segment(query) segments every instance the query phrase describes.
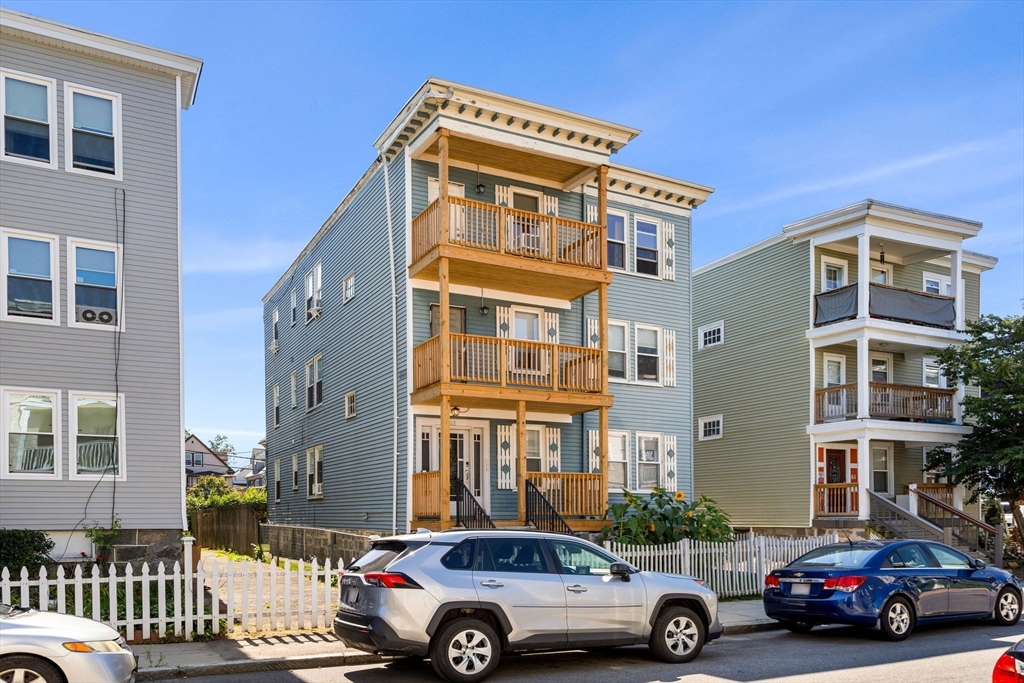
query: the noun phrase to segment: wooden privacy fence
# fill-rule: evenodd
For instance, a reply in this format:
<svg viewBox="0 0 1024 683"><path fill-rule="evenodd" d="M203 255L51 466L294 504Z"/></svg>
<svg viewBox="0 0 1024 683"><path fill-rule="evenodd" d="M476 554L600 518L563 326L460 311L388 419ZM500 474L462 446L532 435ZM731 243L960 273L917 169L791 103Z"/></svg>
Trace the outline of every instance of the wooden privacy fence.
<svg viewBox="0 0 1024 683"><path fill-rule="evenodd" d="M253 546L260 543L259 529L261 514L249 505L239 505L234 507L212 508L193 511L189 516L191 530L200 545L205 548L229 550L240 554L253 555Z"/></svg>
<svg viewBox="0 0 1024 683"><path fill-rule="evenodd" d="M795 539L759 536L747 533L730 542L712 543L685 539L675 543L643 546L621 544L613 541L605 541L605 548L642 570L689 575L705 580L720 597L736 597L760 594L765 575L775 569L785 566L803 554L818 547L838 542L838 534Z"/></svg>
<svg viewBox="0 0 1024 683"><path fill-rule="evenodd" d="M191 571L192 539L185 539L185 569L177 561L170 570L161 562L154 571L145 563L138 572L129 564L120 569L112 564L105 573L98 565L76 566L70 577L60 565L52 577L44 567L33 577L24 566L15 576L5 566L0 573L0 598L2 602L90 618L110 625L132 642L158 637L183 637L189 641L197 634L231 631L238 627L244 632L276 630L312 630L331 627L339 598L339 583L330 559L323 563L288 562L284 568L257 562L212 562L207 572L201 563L196 573Z"/></svg>

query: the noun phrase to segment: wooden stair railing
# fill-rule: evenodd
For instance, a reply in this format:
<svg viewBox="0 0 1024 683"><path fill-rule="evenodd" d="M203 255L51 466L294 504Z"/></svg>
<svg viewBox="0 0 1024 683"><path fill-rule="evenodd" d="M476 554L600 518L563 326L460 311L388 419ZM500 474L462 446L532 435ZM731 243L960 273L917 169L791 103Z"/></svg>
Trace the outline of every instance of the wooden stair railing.
<svg viewBox="0 0 1024 683"><path fill-rule="evenodd" d="M874 492L869 490L870 510L870 520L875 524L881 526L898 537L908 539L937 541L952 545L952 539L951 535L938 526L913 514Z"/></svg>
<svg viewBox="0 0 1024 683"><path fill-rule="evenodd" d="M974 551L982 553L997 567L1002 567L1002 535L1000 530L972 517L943 501L917 489L911 489L911 494L917 497L917 516L944 530L945 534L952 537L955 544L967 547Z"/></svg>

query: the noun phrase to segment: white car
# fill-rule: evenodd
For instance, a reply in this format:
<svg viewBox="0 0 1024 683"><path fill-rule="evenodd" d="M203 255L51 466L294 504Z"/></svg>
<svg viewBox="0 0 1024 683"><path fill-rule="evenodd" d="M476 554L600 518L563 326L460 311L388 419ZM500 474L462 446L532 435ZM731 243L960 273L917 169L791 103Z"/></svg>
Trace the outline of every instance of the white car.
<svg viewBox="0 0 1024 683"><path fill-rule="evenodd" d="M136 658L117 631L104 624L86 618L0 604L0 683L134 683L137 669Z"/></svg>

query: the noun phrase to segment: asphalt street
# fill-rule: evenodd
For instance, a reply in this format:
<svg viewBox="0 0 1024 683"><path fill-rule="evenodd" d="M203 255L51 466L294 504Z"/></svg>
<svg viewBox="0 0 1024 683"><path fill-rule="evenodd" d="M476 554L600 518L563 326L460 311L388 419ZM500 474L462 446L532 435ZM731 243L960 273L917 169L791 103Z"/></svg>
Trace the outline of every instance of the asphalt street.
<svg viewBox="0 0 1024 683"><path fill-rule="evenodd" d="M1003 629L990 624L956 624L921 628L904 643L888 643L875 634L847 627L825 627L804 636L781 631L727 637L708 645L698 659L687 665L669 665L652 660L645 646L586 652L570 652L504 657L491 681L498 683L541 681L573 683L643 683L677 681L688 683L753 683L757 682L844 683L983 683L990 680L992 668L1000 653L1024 635L1021 626ZM427 662L419 660L400 660L364 666L274 672L189 679L193 683L434 683L438 680Z"/></svg>

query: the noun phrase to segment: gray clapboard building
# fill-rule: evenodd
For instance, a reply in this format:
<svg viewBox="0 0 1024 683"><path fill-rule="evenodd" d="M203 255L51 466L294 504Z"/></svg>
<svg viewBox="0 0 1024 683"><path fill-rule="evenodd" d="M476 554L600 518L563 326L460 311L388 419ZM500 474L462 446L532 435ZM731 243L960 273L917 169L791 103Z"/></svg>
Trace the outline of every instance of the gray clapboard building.
<svg viewBox="0 0 1024 683"><path fill-rule="evenodd" d="M431 77L418 90L374 143L378 156L264 299L269 516L275 522L364 530L520 525L596 530L608 505L626 489L645 493L655 487L692 494L690 292L691 212L711 194L711 188L612 163L612 155L640 133L636 129Z"/></svg>
<svg viewBox="0 0 1024 683"><path fill-rule="evenodd" d="M175 555L185 523L182 380L180 116L193 102L202 64L200 60L7 10L0 10L0 108L4 133L0 139L0 217L2 269L0 291L0 527L45 530L56 540L55 556L78 557L91 551L82 527L121 522L117 559Z"/></svg>
<svg viewBox="0 0 1024 683"><path fill-rule="evenodd" d="M789 224L778 234L695 270L695 487L720 502L738 526L777 529L795 533L815 533L814 529L882 527L896 533L933 533L937 524L973 525L963 518L965 494L962 488L950 486L924 470L929 447L956 442L972 428L962 420L960 400L971 389L946 383L933 351L963 342L965 321L980 316L981 273L994 267L997 259L967 250L964 244L982 228L980 223L869 199Z"/></svg>

